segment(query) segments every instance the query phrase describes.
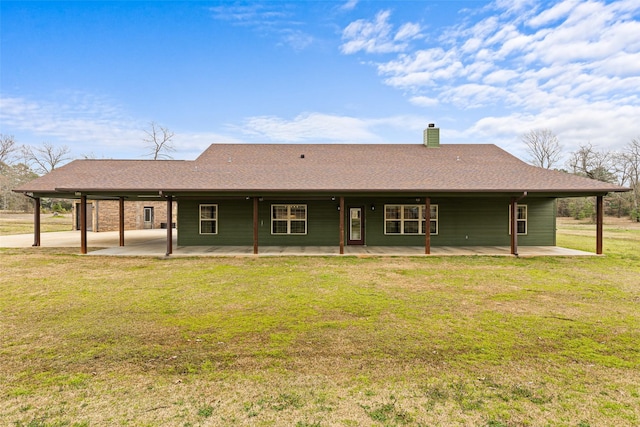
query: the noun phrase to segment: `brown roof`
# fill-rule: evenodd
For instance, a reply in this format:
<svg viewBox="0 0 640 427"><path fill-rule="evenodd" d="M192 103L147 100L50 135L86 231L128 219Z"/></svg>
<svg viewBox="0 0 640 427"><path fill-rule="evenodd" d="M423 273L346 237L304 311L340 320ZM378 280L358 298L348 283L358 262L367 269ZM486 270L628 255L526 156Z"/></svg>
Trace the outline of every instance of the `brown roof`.
<svg viewBox="0 0 640 427"><path fill-rule="evenodd" d="M428 148L421 144L347 144L213 144L195 161L105 160L76 160L46 175L20 187L15 191L39 193L68 192L195 192L276 192L280 191L327 192L335 191L434 192L538 192L577 194L595 194L627 190L618 186L565 173L530 166L494 145L484 144L448 144L435 148Z"/></svg>

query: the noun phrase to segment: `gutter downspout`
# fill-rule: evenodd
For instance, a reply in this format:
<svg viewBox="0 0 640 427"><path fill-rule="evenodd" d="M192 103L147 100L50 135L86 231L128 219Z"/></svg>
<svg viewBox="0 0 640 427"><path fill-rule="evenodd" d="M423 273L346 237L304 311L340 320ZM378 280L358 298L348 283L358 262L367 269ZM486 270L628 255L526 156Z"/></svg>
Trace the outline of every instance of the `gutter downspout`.
<svg viewBox="0 0 640 427"><path fill-rule="evenodd" d="M517 224L517 204L529 194L526 190L519 198L512 197L511 202L511 254L519 257L518 250Z"/></svg>

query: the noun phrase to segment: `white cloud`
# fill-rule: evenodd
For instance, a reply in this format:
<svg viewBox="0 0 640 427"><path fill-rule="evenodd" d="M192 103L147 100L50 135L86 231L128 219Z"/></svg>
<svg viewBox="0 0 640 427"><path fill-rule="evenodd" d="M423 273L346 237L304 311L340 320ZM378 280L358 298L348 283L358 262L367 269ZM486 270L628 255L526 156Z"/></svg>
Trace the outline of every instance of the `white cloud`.
<svg viewBox="0 0 640 427"><path fill-rule="evenodd" d="M0 122L4 131L16 135L16 139L19 144L38 145L44 142L68 146L75 157L90 155L99 158L143 158L148 151L143 141L145 129L149 128L149 121L129 117L116 105L106 99L79 92L61 94L57 100L33 100L22 97L0 97ZM181 133L169 126L175 133L172 140L176 149L172 156L178 159L194 158L213 142L242 142L236 139L223 135L210 133Z"/></svg>
<svg viewBox="0 0 640 427"><path fill-rule="evenodd" d="M395 35L394 37L394 41L400 41L413 39L419 36L421 31L421 27L417 24L413 23L407 23L402 25Z"/></svg>
<svg viewBox="0 0 640 427"><path fill-rule="evenodd" d="M378 138L370 129L372 123L362 119L346 116L341 116L318 113L305 113L299 115L292 120L287 120L273 116L261 116L249 118L239 130L250 136L272 142L285 143L320 142L379 142Z"/></svg>
<svg viewBox="0 0 640 427"><path fill-rule="evenodd" d="M559 138L565 155L578 149L580 145L590 142L595 146L610 150L619 150L640 133L637 124L637 117L640 117L640 105L630 105L621 107L617 104L606 101L590 103L576 101L571 103L546 110L536 114L531 114L518 112L503 116L489 116L479 120L464 133L469 137L473 136L486 140L503 140L505 145L511 143L516 149L520 143L520 135L532 129L539 128L551 128Z"/></svg>
<svg viewBox="0 0 640 427"><path fill-rule="evenodd" d="M468 20L444 30L440 38L426 41L423 47L414 50L404 49L390 60L375 65L384 83L407 93L409 102L416 106L451 105L462 109L488 107L493 109L491 117L477 117L470 129L474 134L503 134L515 137L524 129L514 133L515 128L550 127L575 147L581 137L615 146L626 143L631 136L639 134L640 82L640 2L631 0L605 1L590 0L586 1L568 0L549 5L538 0L513 1L497 0L490 7L473 12L480 20ZM375 52L362 46L356 50ZM504 110L504 116L495 113Z"/></svg>
<svg viewBox="0 0 640 427"><path fill-rule="evenodd" d="M351 10L355 9L355 8L359 2L359 0L349 0L341 6L341 9L344 10Z"/></svg>
<svg viewBox="0 0 640 427"><path fill-rule="evenodd" d="M431 107L435 106L439 104L439 100L435 98L431 98L426 96L415 96L409 99L409 101L413 104L417 106L424 107Z"/></svg>
<svg viewBox="0 0 640 427"><path fill-rule="evenodd" d="M6 127L31 134L36 138L42 138L46 141L31 141L30 143L44 142L53 138L68 142L77 151L89 148L96 144L107 145L114 147L125 147L130 146L132 140L140 140L141 125L120 113L118 108L114 106L106 100L83 93L66 93L60 98L66 101L35 101L20 97L0 97L0 122Z"/></svg>
<svg viewBox="0 0 640 427"><path fill-rule="evenodd" d="M311 45L314 41L314 37L302 31L296 30L282 30L282 39L284 43L289 46L296 51L302 51Z"/></svg>
<svg viewBox="0 0 640 427"><path fill-rule="evenodd" d="M307 48L315 41L314 37L302 30L302 23L294 18L294 11L291 5L281 3L261 2L255 2L248 4L231 4L208 8L214 19L230 22L236 25L251 28L261 33L270 35L277 39L279 45L286 45L297 51L301 51Z"/></svg>
<svg viewBox="0 0 640 427"><path fill-rule="evenodd" d="M289 13L282 8L272 7L267 3L262 3L258 2L249 4L231 4L209 8L215 19L229 21L244 25L257 26L263 26L273 22L289 18Z"/></svg>
<svg viewBox="0 0 640 427"><path fill-rule="evenodd" d="M378 12L374 21L368 21L363 19L357 20L349 24L343 31L342 38L344 42L341 46L342 53L347 54L352 54L362 51L369 53L383 53L402 52L408 48L410 40L420 37L420 33L421 29L419 25L414 23L404 23L394 35L393 25L388 22L391 14L389 10Z"/></svg>
<svg viewBox="0 0 640 427"><path fill-rule="evenodd" d="M492 84L503 85L513 79L517 78L520 74L515 71L506 69L501 69L488 74L484 78L484 83L488 84Z"/></svg>
<svg viewBox="0 0 640 427"><path fill-rule="evenodd" d="M503 88L495 87L490 85L476 84L464 84L448 88L442 94L442 98L444 102L450 103L455 105L459 108L465 109L470 108L479 108L488 105L495 104L505 97L507 90Z"/></svg>
<svg viewBox="0 0 640 427"><path fill-rule="evenodd" d="M581 0L567 0L569 1L560 2L549 9L543 11L539 14L531 18L527 23L530 26L536 28L554 23L554 22L567 17L580 1Z"/></svg>
<svg viewBox="0 0 640 427"><path fill-rule="evenodd" d="M459 76L463 68L460 58L455 50L446 51L439 47L426 50L421 50L412 55L403 54L398 56L397 60L390 61L379 65L377 70L384 75L391 75L385 81L388 85L400 87L411 87L430 86L435 84L436 80L447 80Z"/></svg>

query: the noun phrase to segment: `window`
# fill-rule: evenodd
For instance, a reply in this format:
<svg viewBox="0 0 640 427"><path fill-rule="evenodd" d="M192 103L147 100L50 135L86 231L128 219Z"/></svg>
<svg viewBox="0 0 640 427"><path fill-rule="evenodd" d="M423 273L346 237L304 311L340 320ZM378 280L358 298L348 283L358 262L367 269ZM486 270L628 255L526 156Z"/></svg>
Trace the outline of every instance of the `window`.
<svg viewBox="0 0 640 427"><path fill-rule="evenodd" d="M426 226L425 209L425 205L385 205L385 234L425 234ZM438 234L438 205L430 205L430 234Z"/></svg>
<svg viewBox="0 0 640 427"><path fill-rule="evenodd" d="M527 235L527 205L523 205L517 204L517 222L516 226L518 235ZM509 207L509 234L511 234L512 227L511 218L511 204Z"/></svg>
<svg viewBox="0 0 640 427"><path fill-rule="evenodd" d="M282 204L280 205L272 205L271 208L272 212L271 216L272 226L272 234L307 234L307 205L296 205Z"/></svg>
<svg viewBox="0 0 640 427"><path fill-rule="evenodd" d="M218 206L214 204L201 204L199 208L200 212L200 234L217 234L217 216Z"/></svg>

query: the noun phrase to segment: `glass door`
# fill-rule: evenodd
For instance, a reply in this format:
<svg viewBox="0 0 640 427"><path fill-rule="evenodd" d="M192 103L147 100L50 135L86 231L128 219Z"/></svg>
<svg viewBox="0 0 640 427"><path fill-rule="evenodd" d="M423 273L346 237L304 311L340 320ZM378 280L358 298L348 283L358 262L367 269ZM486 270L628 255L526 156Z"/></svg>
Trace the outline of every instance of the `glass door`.
<svg viewBox="0 0 640 427"><path fill-rule="evenodd" d="M348 211L349 217L349 230L348 245L364 245L364 232L363 207L350 207Z"/></svg>

